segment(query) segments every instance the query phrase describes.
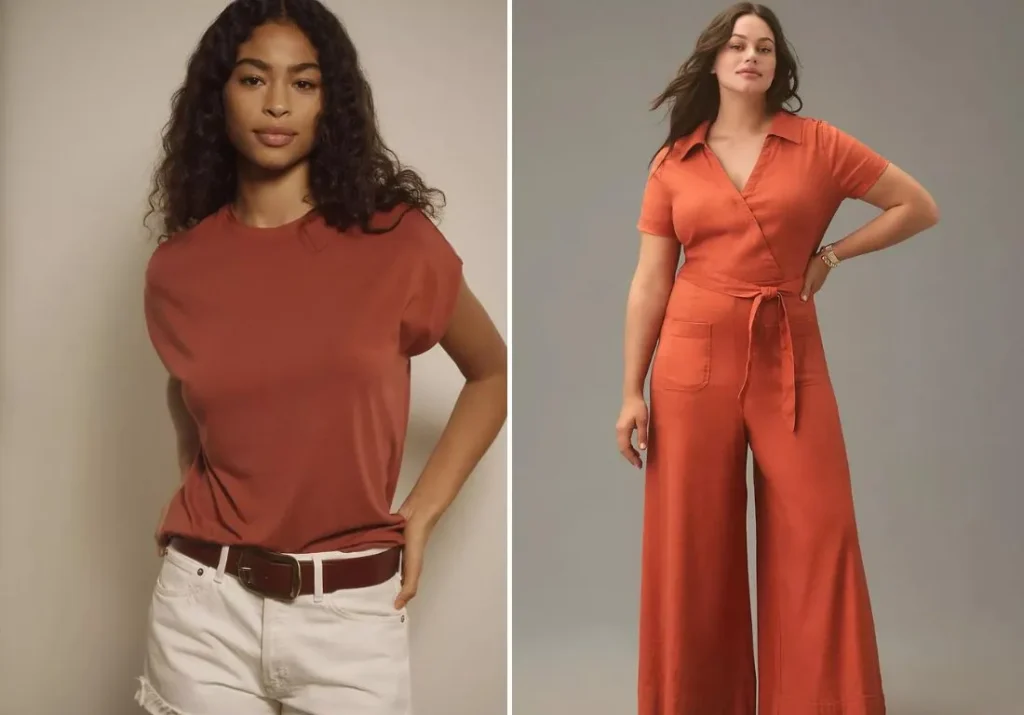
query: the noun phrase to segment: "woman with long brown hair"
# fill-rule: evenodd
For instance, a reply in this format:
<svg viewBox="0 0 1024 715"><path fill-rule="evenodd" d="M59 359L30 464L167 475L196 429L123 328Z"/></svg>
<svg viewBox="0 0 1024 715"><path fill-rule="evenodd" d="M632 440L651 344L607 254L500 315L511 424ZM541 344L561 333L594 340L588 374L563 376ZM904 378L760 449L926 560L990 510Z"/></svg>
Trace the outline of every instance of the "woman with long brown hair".
<svg viewBox="0 0 1024 715"><path fill-rule="evenodd" d="M164 228L145 275L145 314L153 346L168 371L167 398L177 437L182 480L156 531L163 562L153 590L137 702L150 713L196 715L369 714L406 715L412 711L406 604L416 595L429 536L504 423L506 406L505 343L464 279L461 257L434 223L444 196L396 159L379 134L372 95L353 42L337 17L318 0L237 0L227 5L199 40L174 100L151 200ZM410 409L411 359L440 345L466 380L441 437L406 500L393 510Z"/></svg>
<svg viewBox="0 0 1024 715"><path fill-rule="evenodd" d="M641 450L647 453L639 679L639 715L752 715L759 700L759 712L783 715L883 715L885 703L870 600L859 546L847 456L819 330L815 299L830 273L847 260L894 245L935 224L939 216L933 199L913 178L861 142L826 121L799 116L797 65L776 15L764 5L740 3L722 12L700 35L695 50L653 106L671 106L669 134L652 162L639 218L640 250L627 307L623 404L617 427L618 449L636 468L643 468ZM748 449L753 455L757 534L758 684L755 675L746 546L746 467ZM846 237L822 247L824 234L842 200L857 198L882 210L876 218ZM650 368L650 410L642 391Z"/></svg>

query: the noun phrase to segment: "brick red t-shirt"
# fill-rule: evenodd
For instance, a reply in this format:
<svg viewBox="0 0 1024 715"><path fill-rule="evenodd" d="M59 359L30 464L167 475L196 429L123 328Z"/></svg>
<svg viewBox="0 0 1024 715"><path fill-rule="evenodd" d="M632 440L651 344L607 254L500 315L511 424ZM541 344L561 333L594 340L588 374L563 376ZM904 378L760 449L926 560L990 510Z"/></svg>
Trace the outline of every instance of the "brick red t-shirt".
<svg viewBox="0 0 1024 715"><path fill-rule="evenodd" d="M404 207L376 216L374 226L399 225L384 235L332 229L316 213L271 230L246 226L226 206L191 229L158 246L146 271L145 314L151 340L166 369L183 383L183 398L199 429L201 450L171 502L160 532L161 540L180 534L218 543L255 545L282 552L349 550L402 544L403 522L392 510L409 415L410 359L438 343L452 314L462 275L462 260L425 214Z"/></svg>

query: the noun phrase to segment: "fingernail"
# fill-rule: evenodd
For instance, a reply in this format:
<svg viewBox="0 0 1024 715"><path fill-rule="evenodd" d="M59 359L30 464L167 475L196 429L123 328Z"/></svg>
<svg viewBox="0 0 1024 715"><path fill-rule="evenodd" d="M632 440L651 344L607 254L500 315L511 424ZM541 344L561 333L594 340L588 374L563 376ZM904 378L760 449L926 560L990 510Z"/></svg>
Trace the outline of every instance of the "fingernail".
<svg viewBox="0 0 1024 715"><path fill-rule="evenodd" d="M807 296L806 295L802 295L801 298L802 301L806 302L807 298Z"/></svg>
<svg viewBox="0 0 1024 715"><path fill-rule="evenodd" d="M639 448L642 449L646 449L646 445L647 446L645 442L641 442L639 445Z"/></svg>

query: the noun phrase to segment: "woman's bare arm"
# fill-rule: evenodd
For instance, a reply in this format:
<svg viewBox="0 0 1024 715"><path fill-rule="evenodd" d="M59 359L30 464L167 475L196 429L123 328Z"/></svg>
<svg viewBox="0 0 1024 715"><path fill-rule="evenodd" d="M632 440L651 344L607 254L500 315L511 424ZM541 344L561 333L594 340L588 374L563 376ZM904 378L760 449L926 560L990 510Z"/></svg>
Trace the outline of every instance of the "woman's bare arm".
<svg viewBox="0 0 1024 715"><path fill-rule="evenodd" d="M833 245L836 257L842 260L881 250L899 243L936 224L939 219L939 210L932 196L913 177L891 163L861 200L883 210L882 214Z"/></svg>
<svg viewBox="0 0 1024 715"><path fill-rule="evenodd" d="M507 406L507 350L503 339L478 299L463 280L448 328L440 344L455 363L466 380L447 423L418 480L400 509L400 513L409 518L415 515L431 524L438 520L454 499L470 474L498 434L506 418Z"/></svg>
<svg viewBox="0 0 1024 715"><path fill-rule="evenodd" d="M643 389L667 306L680 256L680 245L677 239L641 233L639 257L628 295L625 322L623 396L622 406L616 425L616 437L618 449L625 459L639 469L644 465L639 450L646 450L648 434L648 411L643 394ZM637 432L638 446L633 445L633 431Z"/></svg>
<svg viewBox="0 0 1024 715"><path fill-rule="evenodd" d="M399 510L406 520L401 591L395 601L396 608L403 608L417 592L427 540L435 525L453 501L479 461L497 436L507 416L507 351L505 343L487 313L463 280L447 331L441 340L441 346L453 360L466 380L447 423L418 480Z"/></svg>
<svg viewBox="0 0 1024 715"><path fill-rule="evenodd" d="M643 389L673 283L680 256L680 245L677 239L646 234L641 234L639 257L627 298L624 344L624 366L623 397L634 397L643 393Z"/></svg>

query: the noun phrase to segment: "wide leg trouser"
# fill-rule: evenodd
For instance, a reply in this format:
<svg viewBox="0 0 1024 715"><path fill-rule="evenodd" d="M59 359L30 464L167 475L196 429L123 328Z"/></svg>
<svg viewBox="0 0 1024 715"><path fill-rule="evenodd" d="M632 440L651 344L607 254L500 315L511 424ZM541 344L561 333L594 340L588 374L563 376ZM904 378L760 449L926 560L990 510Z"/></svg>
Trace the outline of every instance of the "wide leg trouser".
<svg viewBox="0 0 1024 715"><path fill-rule="evenodd" d="M651 380L651 424L646 482L639 671L639 715L754 715L757 701L761 715L884 715L885 707L871 609L858 540L847 455L813 305L787 300L785 312L777 295L764 302L751 322L751 301L692 286L676 287L691 294L672 302L686 308L666 317ZM753 453L757 551L758 673L755 677L746 541L746 469L748 448ZM781 374L795 363L796 428L783 417ZM784 321L791 332L793 361L787 362L778 337ZM746 374L749 347L750 366L743 400L737 398Z"/></svg>

